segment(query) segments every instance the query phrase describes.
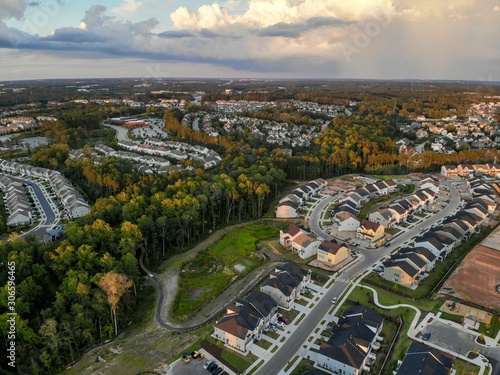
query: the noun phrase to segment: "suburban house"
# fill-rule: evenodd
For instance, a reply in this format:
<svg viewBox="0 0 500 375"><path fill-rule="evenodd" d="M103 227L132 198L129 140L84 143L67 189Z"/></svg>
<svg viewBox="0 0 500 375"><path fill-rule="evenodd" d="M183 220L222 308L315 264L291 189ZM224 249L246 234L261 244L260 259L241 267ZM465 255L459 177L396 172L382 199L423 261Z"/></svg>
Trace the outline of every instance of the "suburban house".
<svg viewBox="0 0 500 375"><path fill-rule="evenodd" d="M422 236L415 238L415 247L424 247L431 251L434 255L438 257L438 260L443 260L447 256L448 252L445 244L444 244L435 236L427 233Z"/></svg>
<svg viewBox="0 0 500 375"><path fill-rule="evenodd" d="M431 190L435 193L439 193L440 187L439 189L439 184L433 179L429 177L421 181L420 188L421 189L425 189L427 188Z"/></svg>
<svg viewBox="0 0 500 375"><path fill-rule="evenodd" d="M317 250L321 242L315 235L308 233L301 233L291 241L291 248L292 252L297 254L301 259L305 259L317 255Z"/></svg>
<svg viewBox="0 0 500 375"><path fill-rule="evenodd" d="M377 241L383 238L385 234L385 230L384 226L378 223L368 220L364 220L361 224L357 231L356 236L357 238L366 239L370 240L372 243Z"/></svg>
<svg viewBox="0 0 500 375"><path fill-rule="evenodd" d="M383 326L383 317L370 308L361 305L359 306L354 306L345 311L343 316L339 318L338 324L333 327L331 337L327 340L321 342L319 352L316 356L316 365L329 371L337 374L352 375L357 375L369 370L367 362L376 358L374 352L380 348L379 341L383 340L379 335Z"/></svg>
<svg viewBox="0 0 500 375"><path fill-rule="evenodd" d="M260 339L262 332L266 329L268 325L276 320L278 305L276 301L269 295L261 292L254 292L245 299L236 299L233 304L227 306L225 316L215 324L213 337L223 343L241 351L245 352L254 341Z"/></svg>
<svg viewBox="0 0 500 375"><path fill-rule="evenodd" d="M461 244L462 238L462 236L458 230L452 227L442 227L434 229L434 233L435 233L439 235L445 236L452 240L453 242L453 248L454 248Z"/></svg>
<svg viewBox="0 0 500 375"><path fill-rule="evenodd" d="M397 369L394 375L450 375L453 369L453 357L449 354L424 344L416 342L412 342L406 353L404 358L402 361L398 361Z"/></svg>
<svg viewBox="0 0 500 375"><path fill-rule="evenodd" d="M297 237L298 235L304 233L308 233L302 228L297 226L297 225L292 224L289 226L284 230L280 230L280 243L283 247L288 248L290 248L292 244L293 239Z"/></svg>
<svg viewBox="0 0 500 375"><path fill-rule="evenodd" d="M360 223L356 216L349 212L345 211L340 211L342 212L335 213L332 217L333 224L332 227L333 230L342 231L355 231L359 227Z"/></svg>
<svg viewBox="0 0 500 375"><path fill-rule="evenodd" d="M278 204L276 208L276 218L294 218L298 217L299 209L299 203L295 202L292 200L288 200Z"/></svg>
<svg viewBox="0 0 500 375"><path fill-rule="evenodd" d="M370 221L378 223L382 225L386 228L393 228L396 223L398 222L395 211L388 209L380 209L380 210L373 212L369 215L369 219Z"/></svg>
<svg viewBox="0 0 500 375"><path fill-rule="evenodd" d="M475 198L469 203L474 204L478 204L486 208L489 214L493 214L497 206L497 204L493 201L489 199L485 198Z"/></svg>
<svg viewBox="0 0 500 375"><path fill-rule="evenodd" d="M458 173L459 173L457 166L449 165L445 165L441 167L441 175L445 177L458 177Z"/></svg>
<svg viewBox="0 0 500 375"><path fill-rule="evenodd" d="M462 236L468 239L471 235L474 230L466 221L459 219L455 217L451 217L443 221L442 226L444 228L449 227L453 228L458 231L461 235Z"/></svg>
<svg viewBox="0 0 500 375"><path fill-rule="evenodd" d="M420 247L416 247L414 248L404 248L399 250L399 253L402 254L414 253L419 255L426 263L425 271L428 273L434 269L437 257L429 250L426 248Z"/></svg>
<svg viewBox="0 0 500 375"><path fill-rule="evenodd" d="M461 177L468 177L473 175L474 173L474 169L473 165L469 164L462 164L458 165L458 175Z"/></svg>
<svg viewBox="0 0 500 375"><path fill-rule="evenodd" d="M281 306L286 309L290 308L292 303L305 291L311 279L311 272L309 269L305 269L294 263L290 262L276 268L270 272L269 278L260 289L260 291L270 296Z"/></svg>
<svg viewBox="0 0 500 375"><path fill-rule="evenodd" d="M332 241L323 240L318 248L317 259L326 265L330 266L334 266L338 264L344 260L348 258L348 250L346 246L337 243Z"/></svg>
<svg viewBox="0 0 500 375"><path fill-rule="evenodd" d="M354 191L357 194L361 197L361 203L363 204L367 203L370 199L370 194L368 190L362 187L363 188L359 188Z"/></svg>
<svg viewBox="0 0 500 375"><path fill-rule="evenodd" d="M417 266L406 258L397 260L391 259L383 262L383 271L381 274L382 277L387 280L408 287L412 287L417 286L421 278L422 269Z"/></svg>

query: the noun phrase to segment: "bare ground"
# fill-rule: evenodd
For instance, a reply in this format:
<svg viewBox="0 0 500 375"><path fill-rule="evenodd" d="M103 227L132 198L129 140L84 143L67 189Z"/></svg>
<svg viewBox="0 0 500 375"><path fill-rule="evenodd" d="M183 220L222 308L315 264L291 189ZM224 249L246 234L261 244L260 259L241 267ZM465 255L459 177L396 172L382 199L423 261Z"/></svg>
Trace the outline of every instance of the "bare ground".
<svg viewBox="0 0 500 375"><path fill-rule="evenodd" d="M466 257L445 283L440 292L443 294L454 296L462 299L466 301L468 300L479 305L489 308L500 308L500 293L497 292L496 288L500 283L500 251L481 245L477 245Z"/></svg>

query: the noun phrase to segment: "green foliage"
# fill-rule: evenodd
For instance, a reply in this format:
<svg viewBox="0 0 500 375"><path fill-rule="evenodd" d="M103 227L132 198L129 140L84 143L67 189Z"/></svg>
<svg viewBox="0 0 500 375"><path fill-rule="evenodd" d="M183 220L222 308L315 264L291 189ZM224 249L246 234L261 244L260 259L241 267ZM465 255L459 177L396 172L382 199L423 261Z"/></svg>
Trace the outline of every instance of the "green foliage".
<svg viewBox="0 0 500 375"><path fill-rule="evenodd" d="M212 247L200 253L193 259L181 265L179 288L175 299L173 312L179 318L185 319L193 316L203 304L220 294L236 277L249 272L260 264L261 260L254 256L259 241L277 237L278 229L272 226L261 224L254 224L231 232L226 235ZM243 271L239 272L234 266L239 266Z"/></svg>

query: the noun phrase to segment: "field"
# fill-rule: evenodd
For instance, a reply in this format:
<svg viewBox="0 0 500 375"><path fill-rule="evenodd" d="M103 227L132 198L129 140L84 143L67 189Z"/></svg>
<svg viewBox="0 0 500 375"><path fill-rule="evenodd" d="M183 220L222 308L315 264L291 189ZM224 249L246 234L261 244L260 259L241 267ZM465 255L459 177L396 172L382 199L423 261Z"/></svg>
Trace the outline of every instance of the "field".
<svg viewBox="0 0 500 375"><path fill-rule="evenodd" d="M189 319L208 301L214 298L239 277L247 274L261 264L264 260L256 253L258 241L273 239L277 237L279 233L277 227L264 224L254 224L230 232L208 249L200 252L197 256L181 265L180 270L179 288L174 303L173 310L177 318Z"/></svg>
<svg viewBox="0 0 500 375"><path fill-rule="evenodd" d="M442 293L458 297L466 301L470 301L481 306L498 309L500 308L500 295L496 289L500 282L500 251L481 245L477 245L467 256L461 263L444 285L441 291Z"/></svg>

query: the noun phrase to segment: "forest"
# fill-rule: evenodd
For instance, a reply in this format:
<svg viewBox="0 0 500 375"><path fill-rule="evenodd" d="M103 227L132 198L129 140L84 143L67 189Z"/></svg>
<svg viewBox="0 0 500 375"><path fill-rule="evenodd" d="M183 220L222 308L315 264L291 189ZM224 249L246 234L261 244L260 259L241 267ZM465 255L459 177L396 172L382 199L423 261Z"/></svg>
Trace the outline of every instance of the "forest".
<svg viewBox="0 0 500 375"><path fill-rule="evenodd" d="M490 162L499 156L499 150L466 150L450 155L425 152L415 157L399 155L395 142L398 131L396 124L407 113L444 115L456 110L460 115L474 98L457 95L454 87L445 90L442 86L432 96L427 92L411 92L407 85L400 84L400 90L383 90L383 84L373 83L366 87L343 92L347 84L333 84L331 93L322 85L314 85L300 93L295 82L290 88L258 93L236 94L231 97L290 98L345 105L350 99L360 101L353 116L337 116L308 149L299 150L292 156L284 155L281 149L264 143L247 133L212 137L181 125L182 111L175 109L166 111L164 117L166 130L172 139L205 146L215 150L223 156L222 162L214 169L143 175L134 171L129 163L110 158L99 164L68 159L68 150L89 144L93 138L100 138L109 144L114 144L113 135L99 125L101 120L118 110L112 107L74 106L60 112L59 121L44 125L44 133L52 142L50 146L33 151L30 162L36 165L58 170L67 176L92 204L91 213L85 217L65 224L67 233L57 242L41 243L29 236L19 240L13 233L9 241L0 242L0 260L15 263L16 292L18 372L24 374L50 374L58 372L93 346L113 337L126 328L128 322L140 319L136 314L141 303L140 289L144 281L138 265L138 258L143 252L145 263L153 270L158 270L162 262L178 252L184 251L214 230L232 223L254 220L263 216L276 198L282 196L289 181L329 178L352 172L377 173L405 173L413 171L436 172L444 164ZM0 300L1 330L7 331L8 272L3 266L0 270ZM216 83L211 83L205 99L226 98ZM271 117L297 114L267 111L261 115ZM8 374L5 356L0 359L0 374ZM307 125L305 113L290 120ZM6 352L6 340L0 344L2 352Z"/></svg>

